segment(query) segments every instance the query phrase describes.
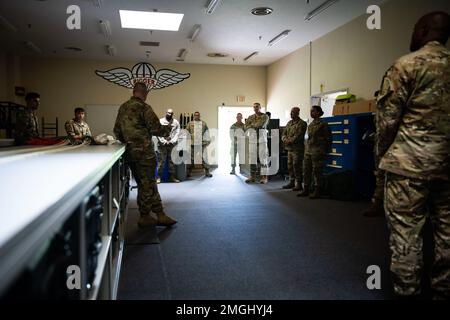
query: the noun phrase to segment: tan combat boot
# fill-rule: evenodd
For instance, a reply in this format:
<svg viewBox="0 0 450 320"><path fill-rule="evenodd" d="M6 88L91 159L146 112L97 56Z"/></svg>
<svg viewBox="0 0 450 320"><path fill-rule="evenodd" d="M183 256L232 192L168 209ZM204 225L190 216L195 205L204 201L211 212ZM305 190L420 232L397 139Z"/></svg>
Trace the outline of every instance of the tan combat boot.
<svg viewBox="0 0 450 320"><path fill-rule="evenodd" d="M164 226L168 227L173 225L177 223L177 221L171 218L164 213L164 211L159 212L161 213L157 213L158 220L157 221L157 225L160 226Z"/></svg>
<svg viewBox="0 0 450 320"><path fill-rule="evenodd" d="M250 183L254 183L256 182L255 178L255 174L251 173L249 178L244 181L249 184Z"/></svg>
<svg viewBox="0 0 450 320"><path fill-rule="evenodd" d="M138 226L141 228L156 226L157 222L157 220L153 218L150 214L146 214L144 215L140 215L140 217L138 221Z"/></svg>
<svg viewBox="0 0 450 320"><path fill-rule="evenodd" d="M268 182L268 176L266 175L262 175L260 181L261 184L267 184Z"/></svg>
<svg viewBox="0 0 450 320"><path fill-rule="evenodd" d="M295 185L293 189L291 190L293 191L297 191L295 192L302 191L302 184L299 180L295 180Z"/></svg>
<svg viewBox="0 0 450 320"><path fill-rule="evenodd" d="M297 197L307 197L309 194L309 186L305 185L303 190L299 193L298 192Z"/></svg>
<svg viewBox="0 0 450 320"><path fill-rule="evenodd" d="M282 189L291 189L295 187L295 180L290 180L289 183L283 186Z"/></svg>

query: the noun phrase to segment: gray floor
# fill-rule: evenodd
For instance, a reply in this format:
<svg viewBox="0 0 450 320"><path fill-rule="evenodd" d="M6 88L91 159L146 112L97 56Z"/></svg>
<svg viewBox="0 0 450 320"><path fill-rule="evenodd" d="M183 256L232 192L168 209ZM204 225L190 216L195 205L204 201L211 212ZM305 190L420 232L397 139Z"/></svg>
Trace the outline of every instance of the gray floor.
<svg viewBox="0 0 450 320"><path fill-rule="evenodd" d="M365 218L359 213L368 203L356 203L327 200L298 199L294 192L281 190L282 181L272 181L267 185L245 185L243 176L231 176L225 173L217 173L210 179L199 176L179 184L160 184L159 189L167 213L180 221L171 229L157 228L160 244L126 245L118 299L339 299L390 299L391 294L388 264L387 231L384 218ZM366 268L371 265L378 265L382 272L382 290L368 290L366 286ZM130 213L136 214L135 195L133 191Z"/></svg>

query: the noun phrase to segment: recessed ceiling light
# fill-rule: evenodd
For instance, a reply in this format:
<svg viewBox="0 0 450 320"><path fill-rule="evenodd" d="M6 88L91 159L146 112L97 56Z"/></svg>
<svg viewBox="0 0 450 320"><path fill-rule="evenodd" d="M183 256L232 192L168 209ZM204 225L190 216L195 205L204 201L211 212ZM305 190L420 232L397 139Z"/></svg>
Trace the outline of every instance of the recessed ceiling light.
<svg viewBox="0 0 450 320"><path fill-rule="evenodd" d="M254 15L259 16L263 16L271 14L273 11L273 9L268 7L259 7L252 9L251 12Z"/></svg>
<svg viewBox="0 0 450 320"><path fill-rule="evenodd" d="M169 13L155 12L139 11L119 10L122 28L153 30L178 31L182 20L185 14Z"/></svg>

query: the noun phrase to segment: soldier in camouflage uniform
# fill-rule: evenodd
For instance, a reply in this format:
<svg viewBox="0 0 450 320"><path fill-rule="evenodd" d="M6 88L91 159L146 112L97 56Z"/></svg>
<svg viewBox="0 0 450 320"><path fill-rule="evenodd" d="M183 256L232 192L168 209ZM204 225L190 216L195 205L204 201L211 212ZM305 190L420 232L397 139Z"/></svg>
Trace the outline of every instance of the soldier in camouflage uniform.
<svg viewBox="0 0 450 320"><path fill-rule="evenodd" d="M233 124L230 128L231 150L231 165L232 169L230 173L233 175L237 173L235 171L237 154L239 153L238 149L239 147L238 140L240 135L239 134L239 129L242 130L242 135L245 129L245 126L242 120L243 117L241 113L238 113L236 117L237 122ZM241 161L240 164L241 166Z"/></svg>
<svg viewBox="0 0 450 320"><path fill-rule="evenodd" d="M283 186L283 189L291 189L294 191L302 191L303 172L302 169L303 165L304 151L304 138L308 124L299 117L300 112L300 108L294 106L291 110L291 119L287 124L282 135L282 141L284 144L284 148L288 153L288 168L290 181L287 185Z"/></svg>
<svg viewBox="0 0 450 320"><path fill-rule="evenodd" d="M30 92L25 96L26 104L26 108L17 112L16 116L15 133L15 144L20 145L26 144L29 139L39 137L38 122L36 117L35 112L38 108L40 104L40 95L34 92Z"/></svg>
<svg viewBox="0 0 450 320"><path fill-rule="evenodd" d="M162 125L170 126L171 128L170 136L166 138L167 137L158 137L159 162L158 165L158 175L157 182L160 183L164 167L165 162L168 161L169 173L169 182L179 183L180 181L175 178L175 167L171 155L173 150L177 145L180 132L180 125L178 121L173 117L174 113L173 109L167 109L166 116L160 119L161 126Z"/></svg>
<svg viewBox="0 0 450 320"><path fill-rule="evenodd" d="M126 102L120 106L114 128L114 132L117 139L126 144L126 155L128 163L137 183L138 189L138 195L137 199L140 215L138 225L142 227L158 225L163 226L171 226L177 222L166 215L163 209L155 178L156 161L156 157L152 140L152 135L167 137L170 133L170 127L161 125L158 118L150 106L145 103L148 93L147 85L139 82L134 85L133 96ZM157 221L150 215L152 211L157 215Z"/></svg>
<svg viewBox="0 0 450 320"><path fill-rule="evenodd" d="M261 107L260 103L254 103L253 106L255 114L249 116L245 123L245 130L253 129L252 133L257 135L255 136L251 135L249 136L250 158L250 162L252 162L252 158L256 158L256 164L250 163L250 177L244 182L249 183L253 183L260 178L260 183L266 184L268 180L266 175L261 176L261 165L266 166L267 164L267 155L261 157L259 153L266 154L267 150L267 137L266 128L269 121L269 117L265 114L261 112ZM256 152L256 155L253 155L253 152Z"/></svg>
<svg viewBox="0 0 450 320"><path fill-rule="evenodd" d="M84 120L85 114L85 110L82 108L75 108L74 112L75 118L70 120L65 123L65 129L70 140L74 144L79 144L86 140L92 140L92 135L90 129L88 125Z"/></svg>
<svg viewBox="0 0 450 320"><path fill-rule="evenodd" d="M383 203L384 199L385 172L377 167L379 166L378 158L376 155L376 133L374 139L374 164L375 168L374 172L375 180L375 189L372 196L371 202L368 208L363 211L363 215L367 217L379 217L385 215L384 211L384 207ZM374 97L377 98L379 91L375 91ZM376 115L374 120L376 128Z"/></svg>
<svg viewBox="0 0 450 320"><path fill-rule="evenodd" d="M450 31L450 16L443 12L433 12L421 18L415 27L411 43L411 53L399 59L385 74L377 101L377 154L380 159L380 168L386 172L385 197L385 209L390 231L391 269L395 294L404 297L412 297L421 293L421 273L423 266L423 247L422 230L428 217L433 225L435 254L431 276L431 286L435 298L450 299L450 184L449 180L450 122L450 51L445 47Z"/></svg>
<svg viewBox="0 0 450 320"><path fill-rule="evenodd" d="M298 197L308 196L311 190L312 182L314 182L314 190L310 197L312 199L320 198L323 178L323 169L325 165L326 156L331 146L331 132L327 123L321 120L320 117L324 114L320 106L312 106L310 114L313 120L307 129L308 133L308 138L305 152L303 173L304 175L304 190L297 195ZM313 180L311 178L312 175Z"/></svg>
<svg viewBox="0 0 450 320"><path fill-rule="evenodd" d="M201 149L202 160L202 164L206 177L212 177L212 174L210 172L210 167L208 163L207 151L206 148L210 144L209 131L208 127L206 123L200 119L200 112L194 112L194 120L189 122L186 127L186 129L189 133L191 138L191 163L188 167L188 171L187 176L190 177L195 163L196 154Z"/></svg>

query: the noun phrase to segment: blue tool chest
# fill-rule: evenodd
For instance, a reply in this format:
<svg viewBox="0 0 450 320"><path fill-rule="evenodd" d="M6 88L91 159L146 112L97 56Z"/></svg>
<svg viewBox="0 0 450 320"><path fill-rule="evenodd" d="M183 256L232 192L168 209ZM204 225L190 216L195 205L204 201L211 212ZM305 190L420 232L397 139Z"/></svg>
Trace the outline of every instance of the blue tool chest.
<svg viewBox="0 0 450 320"><path fill-rule="evenodd" d="M330 152L327 157L325 171L327 173L343 171L352 171L355 175L358 191L362 197L371 197L374 187L374 172L373 138L368 138L369 133L375 133L374 116L372 113L361 113L363 114L341 115L322 119L327 122L332 133L332 146Z"/></svg>

